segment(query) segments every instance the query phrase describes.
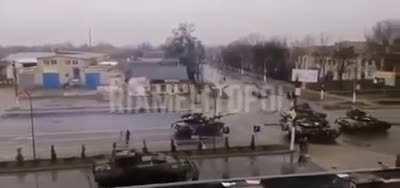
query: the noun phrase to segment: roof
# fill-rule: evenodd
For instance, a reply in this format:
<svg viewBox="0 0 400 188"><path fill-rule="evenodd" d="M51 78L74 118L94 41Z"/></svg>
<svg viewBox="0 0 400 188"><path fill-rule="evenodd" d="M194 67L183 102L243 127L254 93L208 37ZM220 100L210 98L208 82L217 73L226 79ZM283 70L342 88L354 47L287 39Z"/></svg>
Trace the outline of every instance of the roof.
<svg viewBox="0 0 400 188"><path fill-rule="evenodd" d="M334 45L338 46L349 47L353 47L356 54L360 54L364 53L367 47L367 43L364 41L340 41L342 42L338 42Z"/></svg>
<svg viewBox="0 0 400 188"><path fill-rule="evenodd" d="M0 62L13 62L28 63L37 62L38 59L55 57L56 56L68 57L81 59L85 59L100 58L105 56L105 54L89 52L73 51L58 51L56 52L24 52L11 54L4 58Z"/></svg>
<svg viewBox="0 0 400 188"><path fill-rule="evenodd" d="M134 64L130 64L130 77L145 77L151 80L188 80L188 78L185 66L168 65L160 64L136 63L132 63Z"/></svg>
<svg viewBox="0 0 400 188"><path fill-rule="evenodd" d="M164 53L165 55L164 51L160 50L151 50L143 52L143 58L157 58L161 59L164 58Z"/></svg>
<svg viewBox="0 0 400 188"><path fill-rule="evenodd" d="M170 63L174 64L175 62L175 64L179 62L179 60L175 58L145 58L139 57L137 61L134 62L137 63L155 63L155 64L159 63L166 64Z"/></svg>
<svg viewBox="0 0 400 188"><path fill-rule="evenodd" d="M64 57L74 58L83 59L89 59L105 57L106 56L105 54L89 52L73 51L57 51L57 52L49 56L40 57L40 59L44 58L61 57L59 56Z"/></svg>
<svg viewBox="0 0 400 188"><path fill-rule="evenodd" d="M4 58L3 61L8 62L22 62L20 63L29 62L37 62L37 59L43 57L54 55L56 53L50 52L20 52L22 53L17 53L11 54Z"/></svg>

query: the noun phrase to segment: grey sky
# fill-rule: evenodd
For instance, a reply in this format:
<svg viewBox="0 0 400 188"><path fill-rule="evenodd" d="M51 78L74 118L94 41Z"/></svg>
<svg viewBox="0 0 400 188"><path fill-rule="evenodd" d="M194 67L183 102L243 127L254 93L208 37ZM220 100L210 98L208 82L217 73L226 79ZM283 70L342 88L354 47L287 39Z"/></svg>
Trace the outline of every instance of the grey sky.
<svg viewBox="0 0 400 188"><path fill-rule="evenodd" d="M68 40L74 44L86 43L88 39L88 27L92 28L95 43L102 41L118 45L135 44L148 41L154 44L161 44L178 23L186 21L195 23L197 30L196 35L206 44L224 44L250 33L261 33L267 37L276 36L283 36L289 39L301 38L307 34L318 35L323 32L329 35L332 40L344 39L353 40L362 40L366 31L376 22L383 19L400 19L400 0L394 0L241 0L0 0L0 44L5 45L23 44L28 45L63 42Z"/></svg>

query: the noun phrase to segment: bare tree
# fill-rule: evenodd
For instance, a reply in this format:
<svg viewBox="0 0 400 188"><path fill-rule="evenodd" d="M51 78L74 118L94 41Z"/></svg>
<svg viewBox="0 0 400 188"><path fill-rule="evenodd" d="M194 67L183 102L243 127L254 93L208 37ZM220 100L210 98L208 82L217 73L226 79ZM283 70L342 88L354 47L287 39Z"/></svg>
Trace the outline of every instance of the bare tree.
<svg viewBox="0 0 400 188"><path fill-rule="evenodd" d="M180 23L177 28L172 30L172 36L168 37L164 46L163 47L166 51L166 55L172 57L178 57L181 64L183 64L186 66L189 79L194 82L198 81L199 73L200 69L199 66L205 58L205 50L200 40L193 36L193 32L195 31L195 26L191 23Z"/></svg>
<svg viewBox="0 0 400 188"><path fill-rule="evenodd" d="M396 43L398 35L395 31L395 27L398 27L396 21L392 20L385 20L378 22L374 25L370 34L366 34L367 47L366 56L380 63L379 69L387 69L392 66L385 62L385 57L398 49L400 49Z"/></svg>
<svg viewBox="0 0 400 188"><path fill-rule="evenodd" d="M374 56L382 57L385 53L390 53L391 40L392 42L394 32L393 31L393 26L391 22L387 20L385 20L377 23L376 24L372 29L372 33L368 35L366 35L367 47L368 53Z"/></svg>
<svg viewBox="0 0 400 188"><path fill-rule="evenodd" d="M302 39L293 41L291 44L292 47L297 48L308 48L314 46L316 43L315 37L314 37L310 34L306 34L308 35L305 35Z"/></svg>
<svg viewBox="0 0 400 188"><path fill-rule="evenodd" d="M266 40L264 36L262 34L258 33L251 33L247 35L239 39L238 38L238 42L242 43L243 44L254 45L264 42Z"/></svg>
<svg viewBox="0 0 400 188"><path fill-rule="evenodd" d="M320 33L320 45L323 46L327 45L328 44L330 39L329 35L328 35L324 33Z"/></svg>
<svg viewBox="0 0 400 188"><path fill-rule="evenodd" d="M350 62L349 60L355 57L356 57L356 55L354 51L354 47L352 46L348 47L340 45L338 45L337 49L334 50L333 56L337 61L338 63L337 70L340 83L340 86L343 87L343 75L345 71L346 66L346 62Z"/></svg>

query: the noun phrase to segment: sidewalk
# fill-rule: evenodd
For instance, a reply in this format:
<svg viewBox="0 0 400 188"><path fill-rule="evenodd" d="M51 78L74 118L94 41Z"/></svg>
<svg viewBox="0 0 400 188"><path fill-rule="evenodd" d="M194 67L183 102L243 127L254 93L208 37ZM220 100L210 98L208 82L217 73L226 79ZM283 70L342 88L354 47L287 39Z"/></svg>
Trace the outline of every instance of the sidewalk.
<svg viewBox="0 0 400 188"><path fill-rule="evenodd" d="M54 97L91 97L95 96L100 92L97 90L93 90L78 88L74 88L70 89L55 89L51 90L45 89L36 89L31 92L31 95L33 99L41 99L46 98L46 99ZM23 97L21 98L25 98L27 97Z"/></svg>
<svg viewBox="0 0 400 188"><path fill-rule="evenodd" d="M192 160L203 159L243 157L275 155L286 155L292 153L297 156L296 152L289 151L287 146L281 145L264 145L262 146L258 146L252 151L249 146L241 147L232 147L228 150L224 148L219 147L214 150L210 149L198 150L194 149L178 150L174 152L164 150L162 151L151 151L149 152L162 153L168 155L179 157ZM100 155L88 156L84 159L77 157L59 157L56 161L52 161L49 159L38 159L37 161L29 160L24 161L23 165L18 165L16 161L0 161L0 174L9 173L31 172L53 170L71 169L84 168L88 168L97 162L97 163L101 163L107 161L109 156L104 154L98 154ZM123 149L124 150L133 149L135 148L119 147L116 149L119 150Z"/></svg>
<svg viewBox="0 0 400 188"><path fill-rule="evenodd" d="M377 163L381 162L385 165L391 167L395 166L395 156L364 150L347 145L323 145L311 144L309 149L312 160L317 164L322 167L326 170L352 170L356 169L377 168L383 167Z"/></svg>

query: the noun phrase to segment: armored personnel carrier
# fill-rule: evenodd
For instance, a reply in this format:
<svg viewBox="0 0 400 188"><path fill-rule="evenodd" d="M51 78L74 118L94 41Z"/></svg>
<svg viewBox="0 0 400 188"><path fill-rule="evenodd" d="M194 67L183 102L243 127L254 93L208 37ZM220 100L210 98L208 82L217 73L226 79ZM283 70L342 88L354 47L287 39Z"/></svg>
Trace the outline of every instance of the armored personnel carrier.
<svg viewBox="0 0 400 188"><path fill-rule="evenodd" d="M385 121L379 120L378 119L373 117L369 114L366 112L359 109L354 109L347 112L345 117L341 117L337 119L336 119L335 123L339 125L341 131L349 133L364 132L382 132L386 131L391 128L391 124Z"/></svg>
<svg viewBox="0 0 400 188"><path fill-rule="evenodd" d="M144 154L133 151L123 151L118 153L113 157L111 158L109 162L100 164L95 164L93 168L94 179L100 187L109 187L126 186L174 182L179 181L198 180L198 172L195 164L187 160L157 153Z"/></svg>
<svg viewBox="0 0 400 188"><path fill-rule="evenodd" d="M174 135L176 139L181 140L186 139L190 139L194 136L204 137L221 136L222 134L222 130L225 124L218 120L225 116L223 115L218 115L210 117L206 117L201 113L189 113L181 116L181 119L173 123L171 126L175 130Z"/></svg>

